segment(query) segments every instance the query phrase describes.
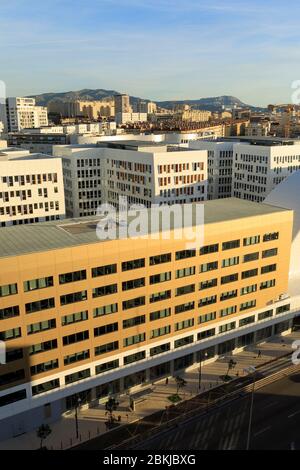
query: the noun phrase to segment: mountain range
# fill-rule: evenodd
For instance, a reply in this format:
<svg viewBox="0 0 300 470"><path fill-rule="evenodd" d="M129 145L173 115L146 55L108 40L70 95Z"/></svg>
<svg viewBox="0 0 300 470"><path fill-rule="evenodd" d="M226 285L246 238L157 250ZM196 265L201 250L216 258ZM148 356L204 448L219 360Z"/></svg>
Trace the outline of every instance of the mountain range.
<svg viewBox="0 0 300 470"><path fill-rule="evenodd" d="M222 95L224 96L211 97L189 100L179 100L155 101L159 107L170 109L179 104L187 104L191 105L193 109L204 109L212 111L220 111L223 107L227 108L231 108L235 106L241 108L250 108L254 110L264 109L258 107L246 104L234 96ZM38 105L47 106L48 102L52 100L62 100L62 101L78 99L91 100L100 100L111 97L120 93L114 90L98 89L84 89L76 91L46 93L29 96L35 98ZM130 96L130 100L131 104L135 104L141 98ZM145 101L151 101L148 99L142 99Z"/></svg>

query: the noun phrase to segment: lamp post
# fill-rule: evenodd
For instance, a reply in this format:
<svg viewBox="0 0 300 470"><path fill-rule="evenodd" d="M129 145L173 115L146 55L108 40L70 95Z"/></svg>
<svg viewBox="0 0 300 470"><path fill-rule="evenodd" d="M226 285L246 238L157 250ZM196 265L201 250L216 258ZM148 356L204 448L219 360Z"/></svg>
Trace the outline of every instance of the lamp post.
<svg viewBox="0 0 300 470"><path fill-rule="evenodd" d="M78 407L80 406L81 400L76 394L75 399L75 420L76 432L76 436L77 440L79 438L79 434L78 419Z"/></svg>
<svg viewBox="0 0 300 470"><path fill-rule="evenodd" d="M198 386L198 387L199 392L201 388L202 372L202 365L203 355L203 351L201 351L199 352L200 358L199 365L199 369ZM204 354L204 358L205 358L209 355L208 354L206 351Z"/></svg>
<svg viewBox="0 0 300 470"><path fill-rule="evenodd" d="M252 426L253 408L254 400L255 382L255 378L256 368L253 366L247 367L249 368L244 369L244 371L252 374L253 381L252 388L250 405L249 420L247 436L247 439L246 450L249 450L250 448L251 432Z"/></svg>

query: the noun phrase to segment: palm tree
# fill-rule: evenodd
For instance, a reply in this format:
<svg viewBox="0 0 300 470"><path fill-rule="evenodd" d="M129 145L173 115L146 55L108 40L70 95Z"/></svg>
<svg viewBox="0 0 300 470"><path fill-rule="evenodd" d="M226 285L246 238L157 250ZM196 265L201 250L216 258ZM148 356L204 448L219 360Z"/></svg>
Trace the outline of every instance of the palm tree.
<svg viewBox="0 0 300 470"><path fill-rule="evenodd" d="M36 430L37 436L40 440L40 449L44 448L43 447L43 441L50 435L52 431L49 425L47 424L43 424Z"/></svg>

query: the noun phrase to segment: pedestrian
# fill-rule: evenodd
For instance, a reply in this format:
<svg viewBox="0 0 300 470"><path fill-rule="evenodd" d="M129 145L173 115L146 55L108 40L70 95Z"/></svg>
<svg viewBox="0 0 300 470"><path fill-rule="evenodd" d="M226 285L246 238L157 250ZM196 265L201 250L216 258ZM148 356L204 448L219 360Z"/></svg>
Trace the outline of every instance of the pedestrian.
<svg viewBox="0 0 300 470"><path fill-rule="evenodd" d="M169 378L167 376L165 383L167 386L169 382Z"/></svg>
<svg viewBox="0 0 300 470"><path fill-rule="evenodd" d="M260 358L261 356L261 350L258 351L258 356L256 357Z"/></svg>

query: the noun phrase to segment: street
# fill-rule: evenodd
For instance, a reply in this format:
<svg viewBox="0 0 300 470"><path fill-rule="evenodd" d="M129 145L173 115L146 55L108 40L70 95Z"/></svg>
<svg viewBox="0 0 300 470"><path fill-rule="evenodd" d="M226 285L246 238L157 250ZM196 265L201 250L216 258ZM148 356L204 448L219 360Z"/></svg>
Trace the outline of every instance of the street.
<svg viewBox="0 0 300 470"><path fill-rule="evenodd" d="M164 450L242 450L246 448L250 411L251 393L245 397L234 401L201 417L197 416L175 428L137 445L135 449L153 450L157 449ZM250 449L291 450L300 450L300 374L297 373L265 387L255 393L254 400L251 438L250 443Z"/></svg>

